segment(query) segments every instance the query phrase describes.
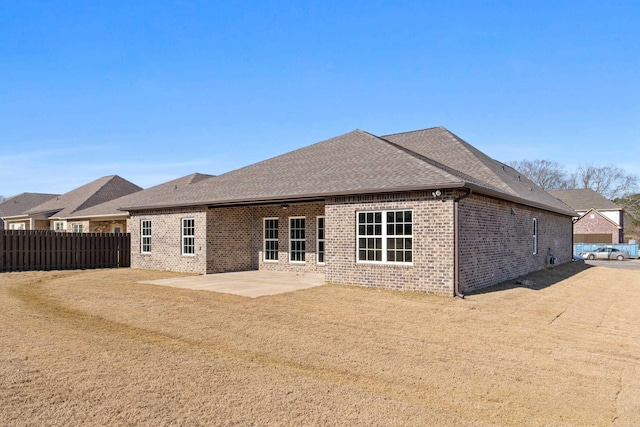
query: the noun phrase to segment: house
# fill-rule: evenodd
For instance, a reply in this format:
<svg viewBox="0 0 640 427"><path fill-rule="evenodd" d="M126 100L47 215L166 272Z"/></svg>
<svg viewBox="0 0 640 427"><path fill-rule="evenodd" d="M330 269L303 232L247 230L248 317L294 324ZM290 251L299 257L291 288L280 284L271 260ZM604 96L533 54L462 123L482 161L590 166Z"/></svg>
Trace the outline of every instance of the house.
<svg viewBox="0 0 640 427"><path fill-rule="evenodd" d="M73 232L121 232L125 231L127 214L120 214L121 218L104 220L100 218L93 220L87 217L77 218L73 217L74 213L125 195L142 190L140 187L116 175L103 177L64 194L51 198L18 214L5 219L6 222L19 222L25 224L25 229L36 230L51 230Z"/></svg>
<svg viewBox="0 0 640 427"><path fill-rule="evenodd" d="M152 200L163 194L180 189L186 186L204 179L212 177L212 175L195 173L143 190L135 191L120 197L74 211L65 215L64 220L72 224L82 224L84 229L93 232L126 232L126 222L129 217L128 212L119 209L121 206L133 203L144 203L145 200Z"/></svg>
<svg viewBox="0 0 640 427"><path fill-rule="evenodd" d="M578 216L574 218L574 243L603 243L616 244L624 242L624 217L622 208L590 188L584 189L574 189L550 191L551 194L576 211Z"/></svg>
<svg viewBox="0 0 640 427"><path fill-rule="evenodd" d="M563 263L572 260L572 218L576 213L513 169L492 159L443 127L382 136L358 130L324 141L148 199L121 206L131 214L128 225L132 241L132 267L204 274L258 269L263 271L324 272L326 282L394 289L422 291L446 295L458 295L502 282L555 263Z"/></svg>
<svg viewBox="0 0 640 427"><path fill-rule="evenodd" d="M25 230L30 229L31 224L25 212L30 209L59 196L56 194L30 193L23 193L0 202L0 229L20 229Z"/></svg>

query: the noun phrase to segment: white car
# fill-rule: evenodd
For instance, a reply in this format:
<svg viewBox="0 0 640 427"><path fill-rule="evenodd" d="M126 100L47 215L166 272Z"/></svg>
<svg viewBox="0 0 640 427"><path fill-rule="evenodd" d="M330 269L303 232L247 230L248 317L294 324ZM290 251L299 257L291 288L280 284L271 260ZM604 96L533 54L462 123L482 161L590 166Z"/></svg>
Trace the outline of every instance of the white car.
<svg viewBox="0 0 640 427"><path fill-rule="evenodd" d="M621 261L630 258L628 252L614 248L608 247L602 247L593 251L583 252L578 255L584 259L593 260L617 260Z"/></svg>

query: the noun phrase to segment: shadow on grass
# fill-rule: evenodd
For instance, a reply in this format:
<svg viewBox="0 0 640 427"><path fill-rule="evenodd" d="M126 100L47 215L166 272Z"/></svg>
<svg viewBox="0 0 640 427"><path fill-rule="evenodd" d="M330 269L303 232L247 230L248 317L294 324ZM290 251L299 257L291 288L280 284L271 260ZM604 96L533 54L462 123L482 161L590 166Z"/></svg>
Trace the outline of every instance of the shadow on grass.
<svg viewBox="0 0 640 427"><path fill-rule="evenodd" d="M547 267L532 273L506 281L496 285L469 292L468 295L477 295L518 288L524 288L534 290L540 290L551 286L592 267L584 262L568 262L568 263Z"/></svg>

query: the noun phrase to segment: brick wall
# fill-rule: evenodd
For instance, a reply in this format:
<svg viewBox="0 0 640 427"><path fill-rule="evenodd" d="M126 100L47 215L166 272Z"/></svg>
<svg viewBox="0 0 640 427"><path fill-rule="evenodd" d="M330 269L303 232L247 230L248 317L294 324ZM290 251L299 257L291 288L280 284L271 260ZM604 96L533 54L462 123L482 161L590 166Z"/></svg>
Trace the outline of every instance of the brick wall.
<svg viewBox="0 0 640 427"><path fill-rule="evenodd" d="M68 220L66 223L66 231L69 232L74 232L74 225L77 225L82 226L82 232L89 232L90 228L90 221L88 220Z"/></svg>
<svg viewBox="0 0 640 427"><path fill-rule="evenodd" d="M329 198L326 202L291 204L285 209L278 205L170 210L161 210L132 215L127 225L132 240L132 267L199 273L211 273L257 269L264 270L302 272L325 272L327 282L452 295L454 282L454 198L462 193L458 191L444 191L442 196L434 197L428 191ZM569 217L483 196L473 195L460 202L460 280L462 293L496 284L542 268L549 263L549 247L559 263L571 261L572 221ZM364 211L408 210L413 211L413 259L411 264L356 263L356 212ZM289 261L289 217L304 217L306 221L306 260L301 263ZM279 218L279 253L277 262L263 261L263 234L264 218ZM196 218L196 253L192 256L181 256L181 219L187 217ZM317 216L326 216L326 265L316 264ZM140 254L140 222L144 218L152 221L152 254ZM538 255L533 254L532 222L535 217L538 222Z"/></svg>
<svg viewBox="0 0 640 427"><path fill-rule="evenodd" d="M327 225L326 281L330 283L346 284L403 290L418 291L448 295L453 293L454 270L453 265L453 194L445 191L442 197L434 198L430 192L415 192L413 193L402 193L345 197L336 197L328 200L325 208ZM411 209L413 213L413 261L412 265L396 264L373 264L356 262L356 213L360 211L397 210Z"/></svg>
<svg viewBox="0 0 640 427"><path fill-rule="evenodd" d="M127 222L127 228L131 234L132 255L131 264L132 268L153 269L202 274L206 273L207 217L207 211L203 208L185 208L183 209L150 211L139 214L132 213L130 218ZM195 255L182 255L182 218L195 218ZM151 254L146 254L141 253L141 220L151 220Z"/></svg>
<svg viewBox="0 0 640 427"><path fill-rule="evenodd" d="M257 267L261 270L303 272L324 272L325 266L316 263L317 216L325 216L325 208L324 203L312 203L290 204L285 210L279 205L260 206L252 208L253 212L253 224L252 253L256 254ZM289 217L305 217L305 243L306 247L305 262L289 262L289 221ZM278 249L279 253L277 262L263 260L263 236L264 218L278 218Z"/></svg>
<svg viewBox="0 0 640 427"><path fill-rule="evenodd" d="M252 250L254 233L252 229L253 223L253 207L232 207L230 208L212 208L207 211L207 273L213 273L252 270L257 269L257 254Z"/></svg>
<svg viewBox="0 0 640 427"><path fill-rule="evenodd" d="M127 227L132 237L132 267L198 273L215 273L258 269L262 270L304 272L324 272L324 266L316 264L316 217L324 215L324 203L319 203L291 204L287 209L283 209L280 204L254 207L227 207L176 211L168 210L149 212L142 214L133 214L127 223ZM289 262L289 218L294 216L306 218L306 262ZM277 262L264 262L263 257L263 221L266 217L279 219L279 258ZM185 217L194 217L196 221L196 256L181 256L181 219ZM150 254L141 254L140 220L152 220L152 249Z"/></svg>
<svg viewBox="0 0 640 427"><path fill-rule="evenodd" d="M588 213L579 219L574 223L574 234L580 235L589 234L597 234L602 235L606 234L611 236L611 241L601 243L620 243L620 230L617 225L616 225L601 215L592 211L591 213Z"/></svg>
<svg viewBox="0 0 640 427"><path fill-rule="evenodd" d="M127 232L126 224L126 220L122 219L122 220L95 221L90 221L88 229L85 229L85 231L95 233L111 233L114 226L120 226L122 234Z"/></svg>
<svg viewBox="0 0 640 427"><path fill-rule="evenodd" d="M500 283L542 268L549 265L549 248L559 264L572 260L572 218L513 203L477 195L473 195L459 202L460 240L460 289L463 293ZM538 220L538 255L533 254L533 218Z"/></svg>

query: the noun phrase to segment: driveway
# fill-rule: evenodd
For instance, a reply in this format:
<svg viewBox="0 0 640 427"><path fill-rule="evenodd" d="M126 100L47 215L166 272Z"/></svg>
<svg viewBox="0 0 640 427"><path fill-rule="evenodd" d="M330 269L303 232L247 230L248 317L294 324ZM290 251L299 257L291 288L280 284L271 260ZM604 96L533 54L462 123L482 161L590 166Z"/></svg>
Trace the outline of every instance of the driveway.
<svg viewBox="0 0 640 427"><path fill-rule="evenodd" d="M599 266L620 269L627 269L640 270L640 259L630 259L628 260L619 261L615 260L585 260L585 263L592 266Z"/></svg>
<svg viewBox="0 0 640 427"><path fill-rule="evenodd" d="M222 273L206 275L181 277L175 278L144 281L139 283L151 284L197 290L205 290L255 298L262 296L279 294L323 285L326 281L323 273L304 273L257 271L245 271L241 272Z"/></svg>

